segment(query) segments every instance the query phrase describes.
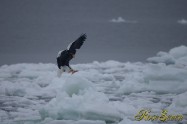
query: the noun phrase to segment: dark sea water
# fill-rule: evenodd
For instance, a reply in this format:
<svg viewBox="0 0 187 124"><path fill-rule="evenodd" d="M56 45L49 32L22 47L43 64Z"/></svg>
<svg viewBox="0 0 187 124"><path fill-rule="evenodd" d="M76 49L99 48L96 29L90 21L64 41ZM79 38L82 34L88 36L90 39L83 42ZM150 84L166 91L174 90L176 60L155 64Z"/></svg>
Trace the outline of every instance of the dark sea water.
<svg viewBox="0 0 187 124"><path fill-rule="evenodd" d="M56 63L56 56L59 50L66 48L69 43L73 41L82 33L87 33L88 37L85 43L77 53L75 58L71 63L88 63L96 60L98 61L115 60L124 62L129 61L145 61L148 57L153 56L159 51L167 51L176 46L183 45L187 45L187 24L181 24L177 22L182 19L187 20L187 1L183 0L91 0L54 0L39 0L35 1L25 0L18 0L14 1L0 0L0 65L6 64L23 63L23 62L30 63ZM117 23L110 22L111 19L116 19L121 16L127 22ZM135 21L137 23L131 23Z"/></svg>

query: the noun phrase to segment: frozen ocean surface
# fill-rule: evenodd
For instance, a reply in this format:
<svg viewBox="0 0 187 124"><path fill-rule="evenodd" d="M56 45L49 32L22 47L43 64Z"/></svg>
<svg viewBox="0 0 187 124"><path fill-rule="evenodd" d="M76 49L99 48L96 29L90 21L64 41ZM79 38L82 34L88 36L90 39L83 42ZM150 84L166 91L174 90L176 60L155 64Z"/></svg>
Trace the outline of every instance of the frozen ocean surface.
<svg viewBox="0 0 187 124"><path fill-rule="evenodd" d="M37 64L26 63L9 65L4 65L0 67L0 120L1 124L150 124L163 123L159 121L136 121L134 117L141 109L150 109L153 114L160 115L160 112L164 109L168 110L169 114L184 114L184 118L181 122L173 121L168 121L164 123L176 124L183 124L187 123L187 46L180 46L170 50L169 52L160 52L154 57L149 58L147 63L138 62L134 63L127 62L123 63L111 60L104 62L100 62L94 61L93 63L72 65L74 66L72 67L80 71L72 75L65 73L59 78L57 75L57 68L55 64L45 64L41 63Z"/></svg>

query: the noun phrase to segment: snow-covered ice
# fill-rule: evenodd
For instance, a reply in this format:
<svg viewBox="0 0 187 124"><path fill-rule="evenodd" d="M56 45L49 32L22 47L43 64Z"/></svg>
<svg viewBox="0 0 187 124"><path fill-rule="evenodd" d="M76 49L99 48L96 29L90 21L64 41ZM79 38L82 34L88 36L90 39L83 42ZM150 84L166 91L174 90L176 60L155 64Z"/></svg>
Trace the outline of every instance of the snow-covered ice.
<svg viewBox="0 0 187 124"><path fill-rule="evenodd" d="M139 62L133 63L129 62L123 63L111 60L104 62L100 62L94 61L93 63L72 65L73 67L80 71L72 75L63 73L61 77L57 77L57 68L55 64L45 64L41 63L37 64L21 63L23 64L4 65L0 67L0 122L3 124L143 124L162 123L159 121L136 121L134 117L141 109L151 109L152 113L158 116L162 110L165 109L170 113L175 114L183 114L184 118L183 121L177 122L178 121L164 122L167 123L187 123L187 50L187 46L180 46L170 50L169 52L159 52L156 57L148 58L148 63L143 63Z"/></svg>
<svg viewBox="0 0 187 124"><path fill-rule="evenodd" d="M146 59L150 62L154 63L158 63L173 64L179 65L183 66L182 65L186 66L187 56L187 47L183 45L182 46L176 47L172 49L168 52L164 52L162 51L158 52L156 57L153 57Z"/></svg>

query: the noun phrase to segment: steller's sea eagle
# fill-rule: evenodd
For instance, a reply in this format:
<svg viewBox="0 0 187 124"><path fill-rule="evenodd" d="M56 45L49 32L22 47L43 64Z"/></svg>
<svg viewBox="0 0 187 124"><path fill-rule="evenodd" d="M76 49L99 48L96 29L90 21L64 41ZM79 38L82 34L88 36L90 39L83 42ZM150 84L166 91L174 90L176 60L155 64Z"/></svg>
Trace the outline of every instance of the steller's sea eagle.
<svg viewBox="0 0 187 124"><path fill-rule="evenodd" d="M73 72L77 72L71 68L69 64L69 61L73 58L76 53L76 50L79 49L80 49L80 48L83 44L87 37L87 35L85 34L80 35L74 42L73 42L69 44L66 50L62 50L58 52L57 61L58 68L63 72L65 72L67 70L70 72L75 73Z"/></svg>

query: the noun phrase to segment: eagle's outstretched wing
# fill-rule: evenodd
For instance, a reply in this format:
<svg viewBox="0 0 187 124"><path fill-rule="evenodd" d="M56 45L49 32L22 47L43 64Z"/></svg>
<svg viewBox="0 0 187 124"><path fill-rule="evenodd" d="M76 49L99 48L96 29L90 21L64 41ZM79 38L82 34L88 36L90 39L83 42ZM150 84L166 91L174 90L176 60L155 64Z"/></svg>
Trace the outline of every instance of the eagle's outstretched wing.
<svg viewBox="0 0 187 124"><path fill-rule="evenodd" d="M86 34L82 34L80 37L73 42L68 45L67 50L71 51L75 51L76 49L80 49L80 48L86 39L87 35L86 37Z"/></svg>

